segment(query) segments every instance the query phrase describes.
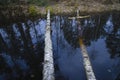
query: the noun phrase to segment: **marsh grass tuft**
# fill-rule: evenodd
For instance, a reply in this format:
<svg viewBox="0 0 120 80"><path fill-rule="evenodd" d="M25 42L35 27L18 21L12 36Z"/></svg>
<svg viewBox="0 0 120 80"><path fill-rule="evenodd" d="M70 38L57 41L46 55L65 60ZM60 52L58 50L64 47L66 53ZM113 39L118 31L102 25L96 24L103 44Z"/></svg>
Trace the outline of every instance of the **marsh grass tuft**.
<svg viewBox="0 0 120 80"><path fill-rule="evenodd" d="M31 17L32 16L36 16L38 14L35 6L34 5L30 5L28 9L28 11Z"/></svg>
<svg viewBox="0 0 120 80"><path fill-rule="evenodd" d="M54 13L54 11L52 7L48 6L46 7L46 11L49 9L52 16Z"/></svg>

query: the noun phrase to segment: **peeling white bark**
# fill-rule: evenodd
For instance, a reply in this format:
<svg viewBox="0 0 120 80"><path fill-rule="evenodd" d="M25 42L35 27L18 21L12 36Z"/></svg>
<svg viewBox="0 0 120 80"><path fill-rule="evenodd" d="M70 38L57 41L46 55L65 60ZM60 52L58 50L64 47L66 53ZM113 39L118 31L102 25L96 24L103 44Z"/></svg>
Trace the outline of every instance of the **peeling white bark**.
<svg viewBox="0 0 120 80"><path fill-rule="evenodd" d="M88 54L86 50L86 48L84 44L82 39L80 38L79 40L82 53L83 57L84 66L87 78L87 80L96 80L96 78L93 71L92 66L90 62L90 60Z"/></svg>
<svg viewBox="0 0 120 80"><path fill-rule="evenodd" d="M54 75L54 66L53 57L52 44L50 33L51 33L50 24L50 12L48 9L47 19L47 23L45 35L45 44L44 53L45 51L44 56L44 60L43 73L43 80L55 80Z"/></svg>

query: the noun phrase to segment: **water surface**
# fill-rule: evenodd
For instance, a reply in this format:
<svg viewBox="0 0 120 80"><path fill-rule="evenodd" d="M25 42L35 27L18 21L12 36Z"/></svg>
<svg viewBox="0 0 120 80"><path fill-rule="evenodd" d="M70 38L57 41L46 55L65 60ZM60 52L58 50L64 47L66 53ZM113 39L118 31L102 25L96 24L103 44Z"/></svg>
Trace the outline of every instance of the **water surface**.
<svg viewBox="0 0 120 80"><path fill-rule="evenodd" d="M42 65L44 53L44 36L45 30L46 20L42 20L40 19L35 21L27 20L29 21L22 23L21 22L15 23L11 24L13 25L4 26L4 25L0 27L0 80L35 80L42 79Z"/></svg>
<svg viewBox="0 0 120 80"><path fill-rule="evenodd" d="M84 71L83 60L82 55L79 43L79 38L82 36L83 39L87 49L94 72L97 79L98 80L120 80L120 17L120 13L104 13L106 14L94 15L86 19L77 20L73 19L68 19L68 16L55 16L51 17L51 36L53 47L54 60L55 72L55 76L56 80L86 80L85 69ZM45 32L46 20L41 18L39 19L34 21L30 20L28 20L24 22L17 22L6 25L0 26L0 80L42 80L43 61L44 53L44 36Z"/></svg>

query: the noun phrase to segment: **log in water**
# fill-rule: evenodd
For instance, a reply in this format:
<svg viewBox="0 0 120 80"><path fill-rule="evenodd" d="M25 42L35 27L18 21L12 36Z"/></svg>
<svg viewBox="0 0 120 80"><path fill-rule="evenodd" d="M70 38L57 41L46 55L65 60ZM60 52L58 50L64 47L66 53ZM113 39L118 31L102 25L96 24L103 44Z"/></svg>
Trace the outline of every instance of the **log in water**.
<svg viewBox="0 0 120 80"><path fill-rule="evenodd" d="M84 46L83 39L81 38L79 38L79 42L82 53L83 57L83 62L86 74L87 78L87 80L96 80L92 67L92 65L91 65L89 57L87 53L85 45Z"/></svg>
<svg viewBox="0 0 120 80"><path fill-rule="evenodd" d="M45 35L45 47L44 52L45 50L44 57L44 61L43 74L43 80L54 80L54 67L53 56L52 45L50 33L51 33L50 24L50 12L48 9L47 19L47 23Z"/></svg>

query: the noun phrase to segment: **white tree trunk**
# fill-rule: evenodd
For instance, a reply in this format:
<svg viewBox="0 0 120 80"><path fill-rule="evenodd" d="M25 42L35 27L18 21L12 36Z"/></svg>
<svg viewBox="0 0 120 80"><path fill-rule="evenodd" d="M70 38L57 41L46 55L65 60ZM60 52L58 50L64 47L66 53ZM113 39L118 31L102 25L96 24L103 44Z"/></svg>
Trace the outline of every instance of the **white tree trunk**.
<svg viewBox="0 0 120 80"><path fill-rule="evenodd" d="M86 48L83 42L83 38L82 40L80 37L79 42L82 53L83 57L83 61L86 74L87 78L87 80L96 80L92 67L91 62L90 64L90 60L88 54L86 50Z"/></svg>
<svg viewBox="0 0 120 80"><path fill-rule="evenodd" d="M50 24L50 12L48 9L47 19L47 23L45 35L45 43L44 56L44 60L43 73L43 80L54 80L54 67L53 57L53 53L52 49L53 51L52 47L52 43L50 33L51 33Z"/></svg>

